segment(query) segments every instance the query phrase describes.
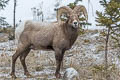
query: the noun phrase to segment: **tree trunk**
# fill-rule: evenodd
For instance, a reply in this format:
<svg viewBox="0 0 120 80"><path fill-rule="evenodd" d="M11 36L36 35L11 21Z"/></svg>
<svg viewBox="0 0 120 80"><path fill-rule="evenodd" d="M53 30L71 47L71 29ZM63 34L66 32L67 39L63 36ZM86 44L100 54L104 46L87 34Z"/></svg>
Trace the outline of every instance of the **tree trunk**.
<svg viewBox="0 0 120 80"><path fill-rule="evenodd" d="M16 22L15 21L16 17L15 13L16 15L16 0L14 0L14 5L13 18L13 36L15 40L15 34Z"/></svg>
<svg viewBox="0 0 120 80"><path fill-rule="evenodd" d="M44 16L42 12L42 23L44 20Z"/></svg>
<svg viewBox="0 0 120 80"><path fill-rule="evenodd" d="M107 35L106 34L106 39L105 52L105 70L106 76L106 80L108 80L108 75L107 71L108 67L108 45L110 32L110 28L108 28Z"/></svg>

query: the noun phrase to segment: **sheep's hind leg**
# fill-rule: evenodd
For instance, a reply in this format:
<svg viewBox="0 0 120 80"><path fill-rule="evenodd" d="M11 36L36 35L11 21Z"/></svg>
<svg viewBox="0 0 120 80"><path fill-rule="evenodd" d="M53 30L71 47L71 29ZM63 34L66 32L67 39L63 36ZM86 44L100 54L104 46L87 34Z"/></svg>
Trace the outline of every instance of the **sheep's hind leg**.
<svg viewBox="0 0 120 80"><path fill-rule="evenodd" d="M11 77L15 79L16 78L17 78L15 74L15 64L18 57L25 51L26 47L23 46L25 45L19 45L15 53L12 57L12 70L10 76L11 74Z"/></svg>
<svg viewBox="0 0 120 80"><path fill-rule="evenodd" d="M20 55L20 60L22 65L24 69L24 74L28 77L33 77L29 72L27 69L27 67L25 61L26 58L30 51L30 48L28 48L25 52Z"/></svg>

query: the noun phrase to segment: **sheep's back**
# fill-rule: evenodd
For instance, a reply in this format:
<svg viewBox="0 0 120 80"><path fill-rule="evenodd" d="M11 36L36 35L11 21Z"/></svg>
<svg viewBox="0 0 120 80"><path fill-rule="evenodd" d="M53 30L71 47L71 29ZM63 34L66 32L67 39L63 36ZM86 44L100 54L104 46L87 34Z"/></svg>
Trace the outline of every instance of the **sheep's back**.
<svg viewBox="0 0 120 80"><path fill-rule="evenodd" d="M57 32L58 28L56 25L56 23L44 23L46 24L39 22L30 22L25 24L25 28L22 35L20 36L26 35L27 35L27 36L30 41L30 43L34 45L38 48L38 46L45 46L43 47L47 46L52 45L54 34Z"/></svg>
<svg viewBox="0 0 120 80"><path fill-rule="evenodd" d="M23 30L28 31L28 30L31 31L39 31L43 30L41 31L46 30L44 31L49 30L50 30L55 28L57 23L53 23L45 22L37 22L31 21L27 21L25 24L25 29Z"/></svg>

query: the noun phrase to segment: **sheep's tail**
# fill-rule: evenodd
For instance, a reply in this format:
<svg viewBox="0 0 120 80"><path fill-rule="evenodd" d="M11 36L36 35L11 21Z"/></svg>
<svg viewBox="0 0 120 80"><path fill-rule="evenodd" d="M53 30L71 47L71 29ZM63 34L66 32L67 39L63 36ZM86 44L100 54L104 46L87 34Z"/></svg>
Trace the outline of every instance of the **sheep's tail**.
<svg viewBox="0 0 120 80"><path fill-rule="evenodd" d="M18 44L18 41L20 36L24 29L24 24L25 26L26 21L22 22L21 22L17 28L15 30L15 43Z"/></svg>

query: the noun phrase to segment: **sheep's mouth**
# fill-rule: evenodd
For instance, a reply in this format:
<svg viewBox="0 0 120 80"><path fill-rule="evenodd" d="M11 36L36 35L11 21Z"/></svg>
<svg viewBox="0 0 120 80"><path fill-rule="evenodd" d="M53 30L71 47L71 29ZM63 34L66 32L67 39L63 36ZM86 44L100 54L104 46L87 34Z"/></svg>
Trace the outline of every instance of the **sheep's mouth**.
<svg viewBox="0 0 120 80"><path fill-rule="evenodd" d="M78 28L78 25L76 24L75 23L72 27L76 29Z"/></svg>

